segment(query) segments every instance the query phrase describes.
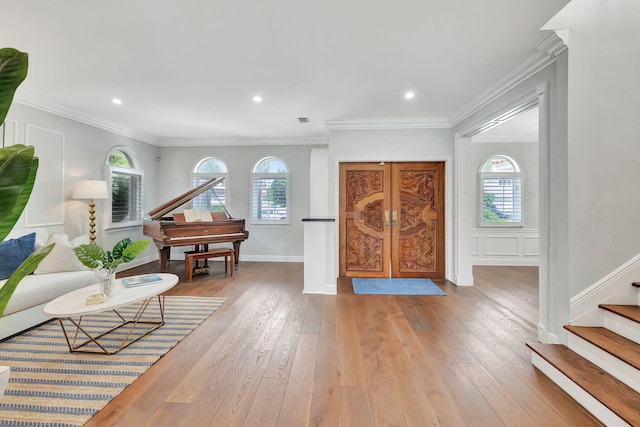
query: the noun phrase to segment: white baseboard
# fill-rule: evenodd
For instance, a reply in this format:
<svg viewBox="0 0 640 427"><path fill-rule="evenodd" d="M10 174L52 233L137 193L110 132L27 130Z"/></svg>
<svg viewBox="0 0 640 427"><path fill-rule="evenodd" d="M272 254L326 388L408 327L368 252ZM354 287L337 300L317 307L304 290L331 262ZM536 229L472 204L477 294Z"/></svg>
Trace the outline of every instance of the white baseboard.
<svg viewBox="0 0 640 427"><path fill-rule="evenodd" d="M157 254L144 257L138 257L128 263L122 264L118 267L118 272L127 270L132 268L158 260L159 256Z"/></svg>
<svg viewBox="0 0 640 427"><path fill-rule="evenodd" d="M240 255L240 261L263 262L296 262L304 263L304 256L296 256L274 255Z"/></svg>
<svg viewBox="0 0 640 427"><path fill-rule="evenodd" d="M524 258L518 258L516 259L512 258L490 257L472 257L472 264L475 265L500 266L539 266L539 261L538 257Z"/></svg>
<svg viewBox="0 0 640 427"><path fill-rule="evenodd" d="M323 289L321 290L323 291L313 291L303 290L303 293L307 294L322 295L337 295L337 285L325 284Z"/></svg>
<svg viewBox="0 0 640 427"><path fill-rule="evenodd" d="M554 344L558 344L559 342L559 337L556 335L549 332L544 325L540 324L538 324L538 338L540 342L545 343Z"/></svg>
<svg viewBox="0 0 640 427"><path fill-rule="evenodd" d="M304 262L304 257L302 256L269 255L241 255L239 261L258 262ZM184 253L177 253L171 255L171 261L184 261ZM223 261L223 258L217 259L214 258L210 261ZM155 258L157 261L158 257Z"/></svg>

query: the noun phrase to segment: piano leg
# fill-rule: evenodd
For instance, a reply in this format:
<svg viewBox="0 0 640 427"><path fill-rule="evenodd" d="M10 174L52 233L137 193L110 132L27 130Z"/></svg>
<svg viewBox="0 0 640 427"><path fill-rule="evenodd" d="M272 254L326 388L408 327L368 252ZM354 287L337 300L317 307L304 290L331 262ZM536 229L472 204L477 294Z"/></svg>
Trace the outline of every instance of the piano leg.
<svg viewBox="0 0 640 427"><path fill-rule="evenodd" d="M240 248L241 241L234 241L233 243L235 254L234 259L234 263L236 266L238 265Z"/></svg>
<svg viewBox="0 0 640 427"><path fill-rule="evenodd" d="M158 247L160 262L160 271L163 272L168 272L168 262L170 258L170 251L171 247L169 246L164 246L162 247Z"/></svg>

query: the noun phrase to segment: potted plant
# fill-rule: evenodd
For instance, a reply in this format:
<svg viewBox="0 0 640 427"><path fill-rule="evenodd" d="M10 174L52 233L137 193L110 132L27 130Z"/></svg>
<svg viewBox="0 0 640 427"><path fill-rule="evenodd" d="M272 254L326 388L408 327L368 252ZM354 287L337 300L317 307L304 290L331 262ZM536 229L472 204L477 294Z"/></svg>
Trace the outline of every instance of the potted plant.
<svg viewBox="0 0 640 427"><path fill-rule="evenodd" d="M3 241L15 225L27 204L33 188L38 167L38 158L34 156L34 147L19 145L0 148L0 241ZM26 77L28 65L28 54L11 48L2 48L0 52L0 125L4 123L16 89ZM0 290L0 318L4 313L8 302L21 280L36 269L41 260L51 251L53 244L33 252L10 276ZM0 397L4 394L9 375L8 367L0 367Z"/></svg>
<svg viewBox="0 0 640 427"><path fill-rule="evenodd" d="M106 251L96 244L83 244L73 249L77 257L83 265L89 268L99 270L104 274L100 279L101 292L107 297L110 297L113 293L114 288L115 272L118 266L124 263L132 261L138 255L146 250L150 243L147 239L134 242L129 238L125 238L115 244L111 251Z"/></svg>

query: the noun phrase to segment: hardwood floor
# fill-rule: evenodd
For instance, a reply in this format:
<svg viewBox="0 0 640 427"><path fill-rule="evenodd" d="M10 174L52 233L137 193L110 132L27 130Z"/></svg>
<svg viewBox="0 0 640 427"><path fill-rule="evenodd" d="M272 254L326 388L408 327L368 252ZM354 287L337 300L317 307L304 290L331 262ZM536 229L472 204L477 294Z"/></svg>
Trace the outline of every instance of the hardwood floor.
<svg viewBox="0 0 640 427"><path fill-rule="evenodd" d="M224 275L223 263L214 263L210 276L196 276L191 283L181 281L169 294L226 297L228 302L102 410L85 426L378 426L592 426L602 425L530 364L530 352L525 346L526 341L535 341L538 312L537 267L474 267L475 287L459 287L445 281L437 281L449 296L392 296L354 295L349 280L340 281L338 296L302 295L303 265L299 263L241 263L233 278ZM158 270L157 262L127 271L127 275ZM170 268L184 280L181 262L173 262Z"/></svg>

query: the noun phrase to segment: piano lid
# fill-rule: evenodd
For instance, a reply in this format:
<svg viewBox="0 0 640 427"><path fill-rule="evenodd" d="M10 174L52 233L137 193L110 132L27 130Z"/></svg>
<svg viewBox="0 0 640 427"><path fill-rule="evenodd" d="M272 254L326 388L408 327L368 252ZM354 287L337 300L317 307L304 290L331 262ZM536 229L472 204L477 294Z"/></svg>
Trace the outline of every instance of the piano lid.
<svg viewBox="0 0 640 427"><path fill-rule="evenodd" d="M150 211L149 215L153 220L157 220L178 207L183 205L199 195L212 188L216 185L224 180L224 177L219 177L217 178L213 178L197 187L192 189L187 192L164 204Z"/></svg>

